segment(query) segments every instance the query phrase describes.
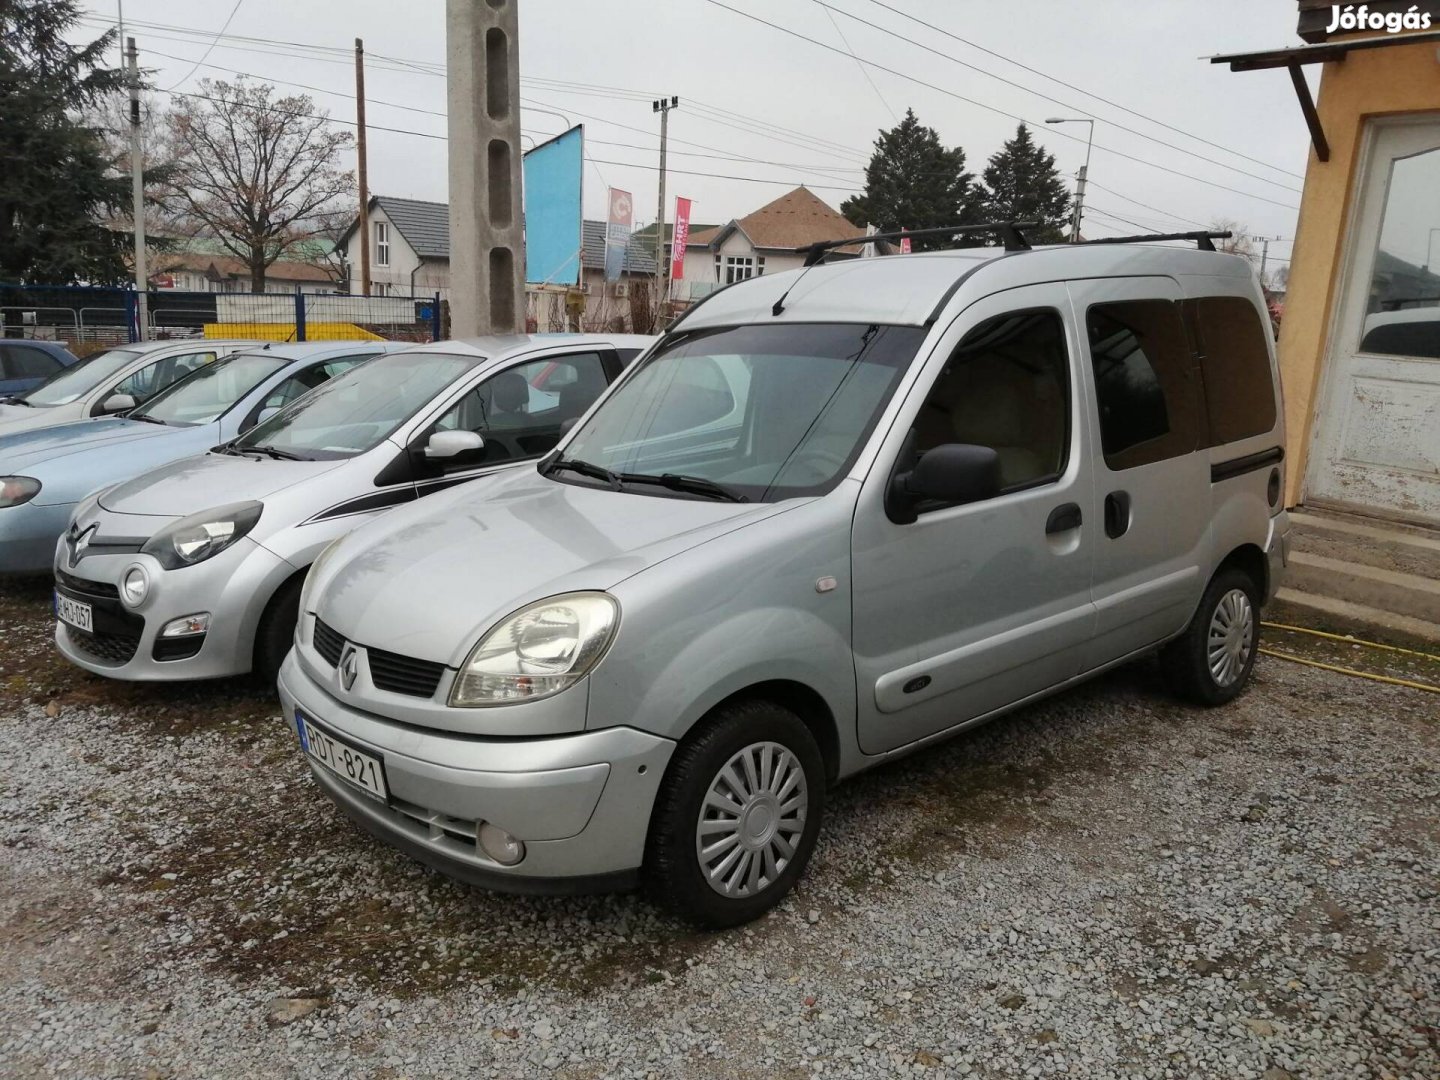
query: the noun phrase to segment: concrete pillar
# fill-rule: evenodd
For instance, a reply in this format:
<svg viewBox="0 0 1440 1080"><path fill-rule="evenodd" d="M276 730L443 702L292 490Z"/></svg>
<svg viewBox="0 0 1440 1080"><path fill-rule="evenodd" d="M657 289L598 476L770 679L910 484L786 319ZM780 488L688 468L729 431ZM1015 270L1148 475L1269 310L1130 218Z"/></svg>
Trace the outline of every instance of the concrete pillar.
<svg viewBox="0 0 1440 1080"><path fill-rule="evenodd" d="M525 325L524 273L525 269L522 213L518 25L519 0L447 0L446 19L447 40L451 304L452 335L458 338L480 334L523 332Z"/></svg>

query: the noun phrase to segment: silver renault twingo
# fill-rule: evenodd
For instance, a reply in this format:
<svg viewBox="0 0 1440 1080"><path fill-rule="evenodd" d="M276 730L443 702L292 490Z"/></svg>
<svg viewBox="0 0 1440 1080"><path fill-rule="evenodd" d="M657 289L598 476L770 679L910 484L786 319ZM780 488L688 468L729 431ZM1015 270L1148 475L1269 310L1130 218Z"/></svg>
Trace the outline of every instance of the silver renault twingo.
<svg viewBox="0 0 1440 1080"><path fill-rule="evenodd" d="M701 925L726 926L758 916L788 893L811 856L830 784L1157 649L1170 682L1190 699L1215 706L1242 692L1256 658L1260 608L1279 583L1286 547L1278 377L1261 292L1248 262L1218 253L1144 243L1029 249L1011 237L1010 250L974 249L852 261L752 279L717 293L681 320L538 465L505 471L370 522L326 549L306 579L295 643L277 681L286 716L319 784L363 829L448 874L503 891L578 891L646 884L654 896Z"/></svg>

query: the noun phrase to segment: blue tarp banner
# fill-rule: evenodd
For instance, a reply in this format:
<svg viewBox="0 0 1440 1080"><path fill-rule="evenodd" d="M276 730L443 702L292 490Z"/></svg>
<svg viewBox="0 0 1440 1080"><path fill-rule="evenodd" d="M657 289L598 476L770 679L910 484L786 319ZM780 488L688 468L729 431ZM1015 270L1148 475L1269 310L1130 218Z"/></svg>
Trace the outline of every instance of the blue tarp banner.
<svg viewBox="0 0 1440 1080"><path fill-rule="evenodd" d="M576 285L580 282L582 224L583 124L525 153L523 163L526 261L526 279L528 284Z"/></svg>

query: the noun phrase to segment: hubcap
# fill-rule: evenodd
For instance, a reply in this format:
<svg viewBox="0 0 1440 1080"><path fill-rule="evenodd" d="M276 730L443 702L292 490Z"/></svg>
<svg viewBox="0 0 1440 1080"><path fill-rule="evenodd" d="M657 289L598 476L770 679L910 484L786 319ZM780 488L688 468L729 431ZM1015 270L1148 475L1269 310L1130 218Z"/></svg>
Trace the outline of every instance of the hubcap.
<svg viewBox="0 0 1440 1080"><path fill-rule="evenodd" d="M1217 685L1225 689L1234 684L1244 671L1254 644L1255 624L1253 609L1248 595L1239 588L1229 591L1220 598L1209 625L1207 655L1209 669Z"/></svg>
<svg viewBox="0 0 1440 1080"><path fill-rule="evenodd" d="M697 823L695 836L698 864L712 889L729 898L752 897L773 884L794 857L805 828L808 799L806 775L798 759L784 746L772 742L754 743L733 756L716 774L706 794Z"/></svg>

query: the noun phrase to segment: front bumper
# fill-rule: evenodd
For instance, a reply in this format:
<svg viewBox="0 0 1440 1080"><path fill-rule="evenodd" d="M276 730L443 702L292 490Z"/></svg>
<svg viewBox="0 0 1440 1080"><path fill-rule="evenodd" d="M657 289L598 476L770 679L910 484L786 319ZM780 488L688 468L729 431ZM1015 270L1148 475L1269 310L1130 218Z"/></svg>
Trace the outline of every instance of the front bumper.
<svg viewBox="0 0 1440 1080"><path fill-rule="evenodd" d="M451 877L505 892L566 893L615 890L633 885L638 878L655 794L675 744L668 740L624 726L558 737L488 738L421 729L343 704L307 674L292 651L281 670L277 684L287 724L293 729L297 710L342 739L383 760L390 798L385 804L338 779L307 757L318 784L350 818L372 835ZM526 856L510 868L490 860L474 842L474 829L487 820L526 842Z"/></svg>
<svg viewBox="0 0 1440 1080"><path fill-rule="evenodd" d="M1266 554L1268 567L1267 580L1267 594L1264 600L1268 603L1283 585L1287 572L1290 544L1291 525L1288 512L1282 509L1270 519L1270 533L1267 541Z"/></svg>
<svg viewBox="0 0 1440 1080"><path fill-rule="evenodd" d="M282 583L296 572L294 566L245 537L210 560L177 570L166 570L151 556L133 553L88 555L71 568L64 541L52 546L57 592L92 605L97 619L97 634L88 635L56 620L56 646L69 661L89 671L112 678L137 681L179 681L227 677L246 673L252 668L255 631L267 603ZM115 597L124 572L138 564L148 573L151 584L148 596L136 610L126 609ZM159 633L167 623L184 616L209 612L209 630L199 639L168 639L160 644ZM105 630L98 622L104 612Z"/></svg>

